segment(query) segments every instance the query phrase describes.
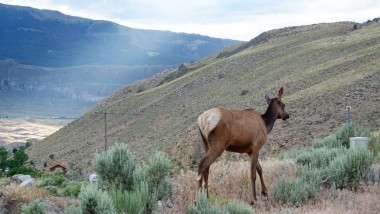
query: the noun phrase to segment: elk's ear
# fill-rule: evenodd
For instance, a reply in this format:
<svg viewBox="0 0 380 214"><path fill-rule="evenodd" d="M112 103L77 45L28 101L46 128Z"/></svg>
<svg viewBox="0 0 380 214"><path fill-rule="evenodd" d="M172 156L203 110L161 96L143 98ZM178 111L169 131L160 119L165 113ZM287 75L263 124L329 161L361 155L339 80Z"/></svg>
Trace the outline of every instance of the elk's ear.
<svg viewBox="0 0 380 214"><path fill-rule="evenodd" d="M265 96L265 99L268 105L270 104L271 99L269 95L267 93Z"/></svg>
<svg viewBox="0 0 380 214"><path fill-rule="evenodd" d="M280 91L279 89L278 99L281 100L282 97L284 92L283 87L281 87Z"/></svg>

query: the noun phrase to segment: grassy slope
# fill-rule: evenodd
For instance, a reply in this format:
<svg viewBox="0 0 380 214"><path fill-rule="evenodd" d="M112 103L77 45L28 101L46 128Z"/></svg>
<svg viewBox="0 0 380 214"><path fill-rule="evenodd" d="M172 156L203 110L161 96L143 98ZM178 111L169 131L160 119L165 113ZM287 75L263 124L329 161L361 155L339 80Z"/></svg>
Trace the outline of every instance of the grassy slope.
<svg viewBox="0 0 380 214"><path fill-rule="evenodd" d="M197 116L209 108L220 106L232 108L254 108L261 112L265 110L264 94L269 93L274 96L280 87L284 86L286 107L291 116L288 122L277 121L262 154L270 154L282 149L292 148L320 136L340 128L345 121L345 105L353 106L353 121L373 130L378 130L380 122L380 60L380 24L376 23L353 30L354 23L344 23L322 24L275 30L263 34L247 44L226 50L189 65L185 74L171 81L159 84L164 80L172 76L175 71L166 72L158 75L145 82L139 82L116 91L82 117L34 146L29 152L31 159L42 168L43 163L63 162L72 166L88 166L96 150L104 150L104 121L102 116L91 112L104 110L118 112L108 116L108 143L112 144L117 142L127 143L140 159L145 159L155 150L165 150L179 164L187 166L198 161L200 140L195 125ZM241 90L249 90L248 94L241 96ZM47 157L51 154L55 154L56 159L52 160Z"/></svg>

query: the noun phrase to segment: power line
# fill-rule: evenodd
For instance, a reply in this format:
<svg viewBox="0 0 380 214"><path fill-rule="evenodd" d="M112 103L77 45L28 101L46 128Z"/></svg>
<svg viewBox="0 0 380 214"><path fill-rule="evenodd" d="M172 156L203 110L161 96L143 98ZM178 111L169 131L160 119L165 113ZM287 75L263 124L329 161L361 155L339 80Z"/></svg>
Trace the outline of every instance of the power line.
<svg viewBox="0 0 380 214"><path fill-rule="evenodd" d="M118 114L118 112L106 112L108 111L102 112L96 111L92 113L97 114L103 114L104 116L104 137L105 153L107 150L107 115L110 114Z"/></svg>

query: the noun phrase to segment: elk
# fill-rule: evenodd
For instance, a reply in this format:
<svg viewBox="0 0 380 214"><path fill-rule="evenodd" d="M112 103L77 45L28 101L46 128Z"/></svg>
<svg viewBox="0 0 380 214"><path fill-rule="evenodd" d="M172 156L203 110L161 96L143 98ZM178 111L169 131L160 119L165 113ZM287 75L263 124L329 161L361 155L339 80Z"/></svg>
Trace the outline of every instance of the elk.
<svg viewBox="0 0 380 214"><path fill-rule="evenodd" d="M268 107L265 113L261 115L253 109L236 110L221 108L214 108L206 111L198 117L198 127L202 137L206 154L200 162L198 168L198 189L201 190L203 182L208 197L208 185L209 169L212 163L226 150L231 152L244 153L248 154L251 160L251 179L253 196L252 203L256 202L256 191L255 184L257 171L259 175L261 184L261 194L267 197L267 193L262 174L262 169L258 161L259 152L266 141L267 135L272 129L277 119L287 120L290 116L285 110L285 104L281 101L284 91L281 87L277 97L272 99L267 94L265 97Z"/></svg>

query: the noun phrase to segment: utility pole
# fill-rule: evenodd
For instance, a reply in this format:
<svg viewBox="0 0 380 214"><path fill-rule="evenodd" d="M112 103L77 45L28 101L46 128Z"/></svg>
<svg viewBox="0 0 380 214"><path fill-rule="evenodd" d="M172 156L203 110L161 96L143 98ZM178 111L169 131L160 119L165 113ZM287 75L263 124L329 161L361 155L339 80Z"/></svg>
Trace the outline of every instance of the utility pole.
<svg viewBox="0 0 380 214"><path fill-rule="evenodd" d="M107 112L104 112L104 133L105 147L105 153L107 150Z"/></svg>
<svg viewBox="0 0 380 214"><path fill-rule="evenodd" d="M119 112L106 112L108 111L100 112L96 112L98 111L92 113L97 114L104 114L104 142L105 152L107 152L107 114L116 114Z"/></svg>

